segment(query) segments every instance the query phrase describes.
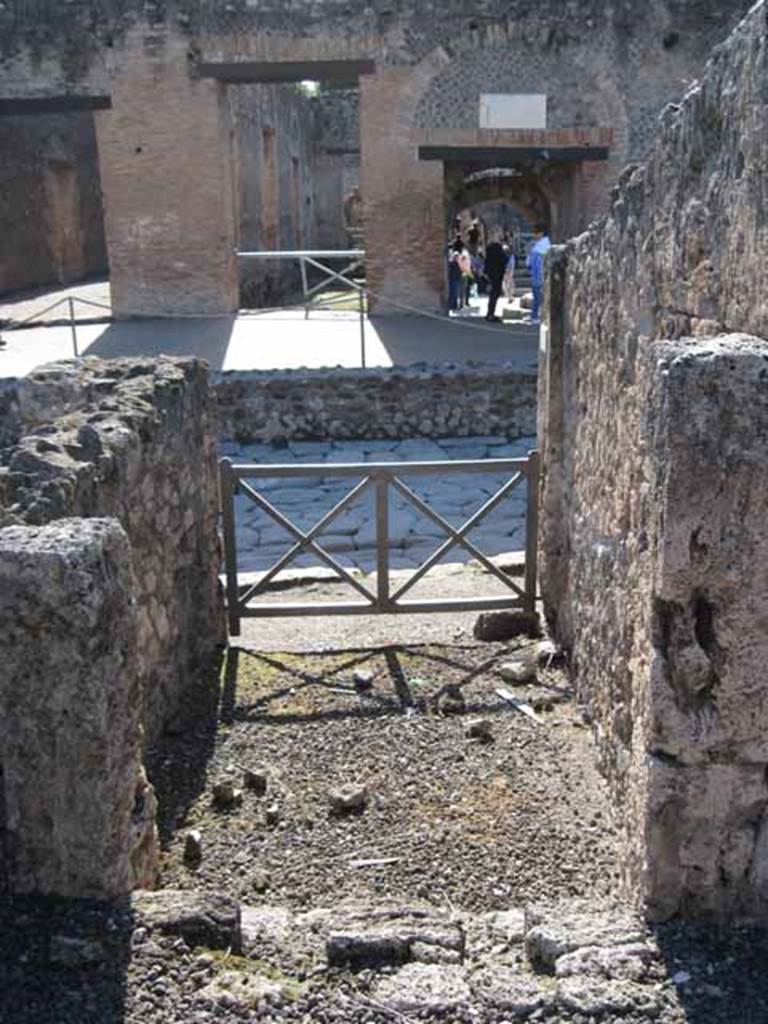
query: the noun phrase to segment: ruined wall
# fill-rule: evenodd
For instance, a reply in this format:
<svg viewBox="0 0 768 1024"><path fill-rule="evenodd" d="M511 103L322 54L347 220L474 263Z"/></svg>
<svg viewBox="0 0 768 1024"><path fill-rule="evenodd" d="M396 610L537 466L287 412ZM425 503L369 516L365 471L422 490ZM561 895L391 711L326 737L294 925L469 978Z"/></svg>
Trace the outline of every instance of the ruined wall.
<svg viewBox="0 0 768 1024"><path fill-rule="evenodd" d="M768 487L768 359L765 255L768 250L764 169L766 158L766 7L761 2L714 55L701 82L665 113L647 165L627 171L614 194L610 217L551 257L547 346L540 369L540 441L544 470L541 525L542 587L546 611L557 637L571 649L574 682L590 713L622 825L625 888L643 901L651 915L768 913L768 706L761 667L768 653L764 616L768 556L763 519Z"/></svg>
<svg viewBox="0 0 768 1024"><path fill-rule="evenodd" d="M97 153L92 114L73 113L33 117L0 117L0 293L36 285L69 283L94 274L107 273L107 265Z"/></svg>
<svg viewBox="0 0 768 1024"><path fill-rule="evenodd" d="M0 680L0 899L11 893L39 892L71 896L109 897L155 884L159 852L155 824L155 799L141 765L141 715L144 674L139 644L139 622L130 546L125 533L113 519L64 520L42 527L13 526L0 530L0 617L2 625Z"/></svg>
<svg viewBox="0 0 768 1024"><path fill-rule="evenodd" d="M256 85L229 89L235 135L235 164L239 210L239 248L246 250L307 249L316 247L315 168L317 156L314 108L309 98L296 87ZM280 261L243 260L239 267L241 304L248 307L274 305L301 291L299 264Z"/></svg>
<svg viewBox="0 0 768 1024"><path fill-rule="evenodd" d="M206 368L195 360L100 360L88 357L78 366L73 360L41 368L19 383L17 390L24 435L2 452L0 525L42 525L66 517L115 517L129 537L138 591L139 645L147 669L142 721L150 741L173 713L186 684L222 638L221 604L218 589L217 491L214 443Z"/></svg>
<svg viewBox="0 0 768 1024"><path fill-rule="evenodd" d="M499 366L360 370L230 371L216 376L214 386L219 437L243 442L312 439L350 439L503 435L513 438L536 433L536 377L532 374L500 372Z"/></svg>
<svg viewBox="0 0 768 1024"><path fill-rule="evenodd" d="M334 89L320 94L313 99L316 138L319 152L315 164L315 182L317 229L317 240L319 248L348 248L352 244L345 227L343 202L355 186L359 186L360 162L359 89Z"/></svg>
<svg viewBox="0 0 768 1024"><path fill-rule="evenodd" d="M211 665L215 647L223 642L223 608L218 578L217 481L207 369L200 361L160 358L156 360L80 360L52 364L0 389L0 433L7 441L0 451L0 660L0 895L33 891L71 896L109 897L155 883L159 855L155 820L156 800L141 763L144 748L172 718L185 691Z"/></svg>

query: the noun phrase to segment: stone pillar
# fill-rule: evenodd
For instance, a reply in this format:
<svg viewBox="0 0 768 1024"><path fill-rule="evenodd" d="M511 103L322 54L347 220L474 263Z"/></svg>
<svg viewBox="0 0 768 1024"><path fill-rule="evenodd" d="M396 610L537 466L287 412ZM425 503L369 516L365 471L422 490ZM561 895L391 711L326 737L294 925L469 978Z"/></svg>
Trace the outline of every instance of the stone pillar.
<svg viewBox="0 0 768 1024"><path fill-rule="evenodd" d="M232 314L238 306L234 179L230 117L225 86L218 81L191 77L184 42L167 36L156 49L135 33L127 39L124 57L112 83L112 109L95 114L114 315Z"/></svg>
<svg viewBox="0 0 768 1024"><path fill-rule="evenodd" d="M0 531L0 619L4 624L0 645L0 889L10 893L40 892L75 897L111 897L154 884L158 858L154 794L145 777L141 761L142 670L139 656L135 588L128 539L117 522L110 519L65 519L44 527L9 527Z"/></svg>

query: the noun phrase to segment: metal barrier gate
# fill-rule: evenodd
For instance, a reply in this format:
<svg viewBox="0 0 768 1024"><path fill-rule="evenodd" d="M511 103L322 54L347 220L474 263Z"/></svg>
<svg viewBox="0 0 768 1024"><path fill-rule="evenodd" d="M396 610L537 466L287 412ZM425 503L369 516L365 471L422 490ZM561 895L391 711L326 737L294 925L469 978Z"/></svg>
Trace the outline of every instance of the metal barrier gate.
<svg viewBox="0 0 768 1024"><path fill-rule="evenodd" d="M225 555L227 608L230 634L239 635L241 618L267 616L412 613L521 608L531 613L535 610L539 467L539 453L532 450L526 458L436 462L273 465L233 464L228 458L220 461L220 489ZM375 490L376 552L376 588L375 593L350 572L317 542L323 530L369 488ZM524 579L522 588L467 539L467 535L523 481L527 482ZM245 496L285 529L295 540L284 555L252 586L240 588L238 578L234 496ZM363 478L308 531L300 528L247 481L263 478L305 477L359 477ZM509 472L511 477L457 529L400 479L408 475ZM446 533L446 540L394 591L390 587L389 488L401 495ZM291 603L251 603L295 557L310 551L337 573L339 577L365 599L357 602ZM455 545L461 545L489 572L506 586L509 595L436 600L403 600L404 595Z"/></svg>

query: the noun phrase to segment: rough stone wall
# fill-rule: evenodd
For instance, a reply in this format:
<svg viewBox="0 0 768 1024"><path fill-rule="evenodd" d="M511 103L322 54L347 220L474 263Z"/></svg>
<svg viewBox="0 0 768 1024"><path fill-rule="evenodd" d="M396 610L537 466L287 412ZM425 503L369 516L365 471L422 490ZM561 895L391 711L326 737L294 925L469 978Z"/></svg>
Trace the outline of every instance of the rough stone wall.
<svg viewBox="0 0 768 1024"><path fill-rule="evenodd" d="M0 293L35 285L72 282L107 270L101 198L93 117L85 112L34 117L0 117Z"/></svg>
<svg viewBox="0 0 768 1024"><path fill-rule="evenodd" d="M14 378L0 379L0 448L7 446L18 439L22 428L22 423L20 414L18 394L18 381Z"/></svg>
<svg viewBox="0 0 768 1024"><path fill-rule="evenodd" d="M319 151L316 159L314 180L316 200L317 243L320 248L349 248L350 241L345 224L343 204L353 187L359 186L360 172L360 135L359 112L360 97L358 89L334 89L320 94L313 98L316 138Z"/></svg>
<svg viewBox="0 0 768 1024"><path fill-rule="evenodd" d="M536 433L536 377L532 374L500 372L499 367L479 367L372 370L304 370L277 372L226 372L218 375L214 386L219 437L245 442L256 441L272 442L305 439L348 439L504 435L512 438Z"/></svg>
<svg viewBox="0 0 768 1024"><path fill-rule="evenodd" d="M120 522L130 541L137 586L139 647L146 668L142 722L150 740L174 712L182 690L222 639L222 611L218 586L217 475L206 365L194 360L160 359L154 360L71 361L40 368L17 385L24 436L2 453L0 527L16 524L41 525L66 517L113 517Z"/></svg>
<svg viewBox="0 0 768 1024"><path fill-rule="evenodd" d="M141 766L141 696L144 681L140 655L138 613L128 537L114 520L63 520L44 527L15 526L0 530L0 618L2 622L0 677L0 898L25 891L70 896L110 897L155 884L158 856L154 795Z"/></svg>
<svg viewBox="0 0 768 1024"><path fill-rule="evenodd" d="M623 826L625 886L654 915L768 913L768 709L761 667L768 652L764 621L766 546L763 518L768 482L766 402L768 342L728 332L747 331L766 338L766 230L763 169L766 161L766 7L761 2L714 55L701 82L665 113L647 166L627 170L615 192L609 218L552 255L546 349L540 372L539 437L544 469L541 523L542 593L556 636L571 649L575 685L591 713L603 763Z"/></svg>
<svg viewBox="0 0 768 1024"><path fill-rule="evenodd" d="M255 85L229 89L235 135L235 163L239 209L239 248L244 250L307 249L316 247L315 168L317 157L314 107L310 99L297 88L289 85ZM239 267L241 303L249 307L276 304L302 289L298 264L279 261L243 260Z"/></svg>

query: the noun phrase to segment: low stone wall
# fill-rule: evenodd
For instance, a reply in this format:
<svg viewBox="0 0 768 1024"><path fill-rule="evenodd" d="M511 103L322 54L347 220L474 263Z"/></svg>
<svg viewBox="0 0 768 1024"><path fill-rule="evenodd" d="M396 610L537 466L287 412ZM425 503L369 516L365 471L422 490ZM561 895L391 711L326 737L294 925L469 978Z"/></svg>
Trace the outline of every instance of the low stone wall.
<svg viewBox="0 0 768 1024"><path fill-rule="evenodd" d="M624 887L657 919L679 914L768 914L768 703L762 668L768 655L765 615L768 556L764 519L768 487L768 342L738 333L768 334L765 303L766 239L761 198L766 157L766 6L760 3L710 61L704 79L664 115L649 164L627 170L615 193L611 216L550 257L548 344L540 369L539 441L544 470L541 517L541 581L546 613L558 640L570 649L574 684L590 715L622 827Z"/></svg>
<svg viewBox="0 0 768 1024"><path fill-rule="evenodd" d="M536 375L495 366L425 367L362 370L348 369L230 372L213 375L219 436L243 443L320 439L324 440L501 435L512 439L536 434Z"/></svg>
<svg viewBox="0 0 768 1024"><path fill-rule="evenodd" d="M40 525L64 517L114 516L122 525L130 539L138 588L140 646L148 668L143 721L150 739L172 713L190 672L222 637L222 614L218 592L217 485L216 458L206 364L193 359L103 360L88 358L79 365L70 361L41 368L17 385L25 436L3 454L0 526L14 524Z"/></svg>
<svg viewBox="0 0 768 1024"><path fill-rule="evenodd" d="M75 895L110 895L151 881L155 864L154 797L140 767L143 740L152 741L176 711L182 693L202 670L224 638L222 601L218 579L217 478L207 367L195 359L160 359L102 361L91 358L43 367L15 385L16 401L6 420L21 420L20 436L0 453L0 583L4 629L0 646L0 874L10 891L40 890ZM82 854L86 838L92 854Z"/></svg>

